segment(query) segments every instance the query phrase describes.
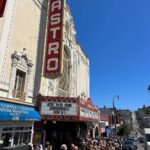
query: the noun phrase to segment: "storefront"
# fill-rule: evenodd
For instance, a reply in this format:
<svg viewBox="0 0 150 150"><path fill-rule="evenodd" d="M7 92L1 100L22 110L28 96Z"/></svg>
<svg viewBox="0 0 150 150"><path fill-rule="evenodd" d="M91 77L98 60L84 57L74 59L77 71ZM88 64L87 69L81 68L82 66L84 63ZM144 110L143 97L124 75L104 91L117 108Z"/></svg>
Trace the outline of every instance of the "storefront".
<svg viewBox="0 0 150 150"><path fill-rule="evenodd" d="M16 149L20 148L23 150L23 149L27 149L27 145L32 142L34 127L33 129L34 121L40 121L40 116L39 114L34 107L10 103L8 102L0 102L0 149Z"/></svg>
<svg viewBox="0 0 150 150"><path fill-rule="evenodd" d="M38 102L40 102L40 110L42 121L40 122L36 122L35 125L34 143L37 144L43 144L43 145L47 142L49 142L52 146L54 150L56 149L56 150L60 148L60 145L64 143L68 145L72 143L77 143L79 138L84 137L91 136L89 137L94 137L95 131L95 126L98 121L99 116L98 112L95 108L95 106L91 107L91 105L86 106L85 104L81 104L81 100L79 98L67 97L55 97L41 96L38 98ZM91 134L88 133L91 132Z"/></svg>
<svg viewBox="0 0 150 150"><path fill-rule="evenodd" d="M101 136L104 137L109 137L110 132L109 125L109 116L107 115L105 115L101 113L100 116L100 122Z"/></svg>

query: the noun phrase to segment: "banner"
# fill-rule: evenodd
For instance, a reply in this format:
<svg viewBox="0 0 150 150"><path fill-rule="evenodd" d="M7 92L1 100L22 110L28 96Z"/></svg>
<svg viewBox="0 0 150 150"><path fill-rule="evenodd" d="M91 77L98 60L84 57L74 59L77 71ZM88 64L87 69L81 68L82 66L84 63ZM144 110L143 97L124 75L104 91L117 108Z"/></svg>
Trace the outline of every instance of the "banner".
<svg viewBox="0 0 150 150"><path fill-rule="evenodd" d="M63 51L64 47L63 42L63 32L64 24L63 26L64 14L64 0L50 0L49 4L48 13L47 30L47 39L45 56L45 60L44 77L52 79L61 76L63 69L63 64L62 66L63 60Z"/></svg>

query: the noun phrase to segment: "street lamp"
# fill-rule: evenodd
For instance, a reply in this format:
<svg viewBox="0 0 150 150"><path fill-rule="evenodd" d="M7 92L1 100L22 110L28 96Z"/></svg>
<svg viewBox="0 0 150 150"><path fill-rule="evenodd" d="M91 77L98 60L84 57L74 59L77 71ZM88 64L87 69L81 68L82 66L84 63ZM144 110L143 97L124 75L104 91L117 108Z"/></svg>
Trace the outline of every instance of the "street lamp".
<svg viewBox="0 0 150 150"><path fill-rule="evenodd" d="M114 104L115 99L119 99L119 95L115 95L113 98L113 110L115 110L115 102Z"/></svg>
<svg viewBox="0 0 150 150"><path fill-rule="evenodd" d="M113 98L113 113L114 117L115 129L115 134L116 132L116 110L114 101L119 99L119 95L115 95Z"/></svg>
<svg viewBox="0 0 150 150"><path fill-rule="evenodd" d="M150 91L150 84L148 87L148 91Z"/></svg>

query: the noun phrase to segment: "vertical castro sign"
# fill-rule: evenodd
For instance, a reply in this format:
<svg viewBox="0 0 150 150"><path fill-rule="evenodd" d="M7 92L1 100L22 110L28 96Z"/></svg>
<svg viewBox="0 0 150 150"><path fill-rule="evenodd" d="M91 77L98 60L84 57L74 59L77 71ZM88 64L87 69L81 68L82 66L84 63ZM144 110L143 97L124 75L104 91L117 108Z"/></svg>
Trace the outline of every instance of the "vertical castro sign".
<svg viewBox="0 0 150 150"><path fill-rule="evenodd" d="M47 44L45 56L45 61L44 76L48 78L55 78L59 77L62 73L63 68L62 64L63 58L62 60L63 54L63 48L64 50L63 41L63 31L64 25L63 27L64 11L64 0L50 0L49 5L48 13L47 30Z"/></svg>
<svg viewBox="0 0 150 150"><path fill-rule="evenodd" d="M3 15L6 3L6 0L0 0L0 17L4 16Z"/></svg>

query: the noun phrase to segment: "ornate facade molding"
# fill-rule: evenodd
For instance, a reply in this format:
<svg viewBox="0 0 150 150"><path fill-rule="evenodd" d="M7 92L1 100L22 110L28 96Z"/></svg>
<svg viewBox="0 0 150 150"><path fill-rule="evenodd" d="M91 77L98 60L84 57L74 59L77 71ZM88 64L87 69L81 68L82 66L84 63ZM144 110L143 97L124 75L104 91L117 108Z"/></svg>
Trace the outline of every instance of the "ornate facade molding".
<svg viewBox="0 0 150 150"><path fill-rule="evenodd" d="M9 86L10 83L7 81L2 80L1 79L0 84L6 85L4 86Z"/></svg>
<svg viewBox="0 0 150 150"><path fill-rule="evenodd" d="M64 43L68 50L69 50L70 56L70 67L71 65L70 70L70 82L69 95L72 96L77 96L77 88L76 84L77 80L76 79L77 75L76 58L77 53L76 50L76 32L74 26L73 18L70 11L68 6L66 4L65 15L65 34Z"/></svg>
<svg viewBox="0 0 150 150"><path fill-rule="evenodd" d="M16 72L18 68L19 69L24 72L26 73L25 86L24 91L26 99L27 98L29 94L29 82L31 71L33 65L28 55L27 54L25 47L22 52L19 52L15 51L12 55L12 66L10 78L9 92L8 97L12 98L13 96L13 91L15 83Z"/></svg>
<svg viewBox="0 0 150 150"><path fill-rule="evenodd" d="M0 71L1 69L0 76L0 80L3 80L4 71L6 67L6 64L8 52L10 41L11 35L13 24L15 14L16 4L16 0L8 0L6 4L6 8L4 16L4 22L2 30L0 45L1 53L1 57L2 59L0 61Z"/></svg>
<svg viewBox="0 0 150 150"><path fill-rule="evenodd" d="M48 83L48 90L52 92L54 91L54 85L53 81L49 80Z"/></svg>

